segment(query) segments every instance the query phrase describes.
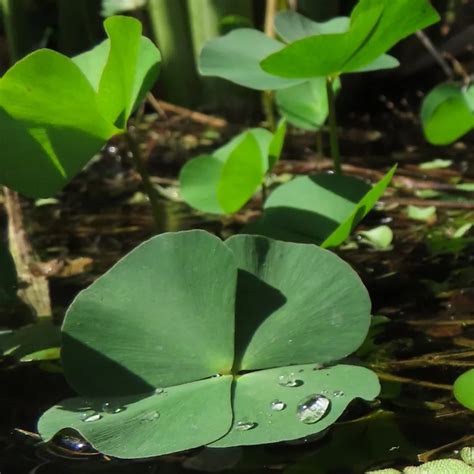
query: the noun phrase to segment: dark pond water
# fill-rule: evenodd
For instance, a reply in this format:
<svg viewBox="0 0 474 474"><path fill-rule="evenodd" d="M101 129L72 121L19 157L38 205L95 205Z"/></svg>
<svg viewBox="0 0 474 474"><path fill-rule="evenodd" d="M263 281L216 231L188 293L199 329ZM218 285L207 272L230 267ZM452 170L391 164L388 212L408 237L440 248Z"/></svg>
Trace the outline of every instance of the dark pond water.
<svg viewBox="0 0 474 474"><path fill-rule="evenodd" d="M371 404L354 402L337 424L317 439L306 439L296 443L218 450L202 449L142 462L128 462L108 459L69 438L45 445L33 435L39 415L54 403L72 394L55 363L18 364L8 358L0 362L0 474L111 473L178 473L199 470L206 472L265 473L358 474L371 468L400 467L440 456L449 456L469 442L465 437L474 434L474 417L454 401L450 388L457 375L474 365L474 331L473 308L474 294L473 243L468 234L458 249L442 250L452 229L474 220L473 207L452 204L456 202L473 202L451 188L453 178L473 176L465 162L469 150L442 150L454 163L449 170L418 171L417 163L427 160L423 150L397 152L389 156L375 156L384 146L370 143L364 147L359 140L352 149L358 151L370 149L370 157L358 155L350 160L354 174L370 178L396 160L401 162L399 186L403 179L416 186L395 191L380 209L370 214L360 228L370 228L383 224L389 224L395 235L392 249L378 252L356 238L338 253L355 267L369 289L374 306L373 314L386 316L386 322L377 328L357 356L379 373L383 387L380 399ZM58 202L40 206L24 203L30 234L43 260L62 259L68 263L50 275L51 296L58 320L75 294L111 266L120 256L151 235L151 220L148 208L137 191L138 182L117 145L102 160L91 167L69 186ZM182 203L174 202L176 169L186 156L211 145L212 140L200 130L180 130L173 134L168 126L166 143L149 136L154 167L160 170L160 184L168 199L162 202L169 230L204 228L224 237L237 232L244 223L258 212L259 202L255 201L237 216L220 221L191 212ZM448 203L438 208L436 222L418 222L406 218L404 199L422 199L413 191L435 181L444 190L438 199ZM294 135L278 173L305 173L326 168L327 161L316 161L310 150L312 137Z"/></svg>

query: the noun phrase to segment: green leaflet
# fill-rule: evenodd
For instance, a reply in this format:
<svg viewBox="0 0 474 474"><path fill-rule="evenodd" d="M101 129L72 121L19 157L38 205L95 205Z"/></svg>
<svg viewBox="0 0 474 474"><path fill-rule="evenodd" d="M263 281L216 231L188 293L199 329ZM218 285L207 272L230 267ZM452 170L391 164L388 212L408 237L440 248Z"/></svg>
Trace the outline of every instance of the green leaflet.
<svg viewBox="0 0 474 474"><path fill-rule="evenodd" d="M396 169L395 165L381 181L375 184L372 188L363 181L348 176L328 175L320 175L312 177L299 177L277 188L267 200L262 217L255 222L248 225L245 231L283 240L302 242L315 243L324 247L331 247L339 245L348 237L356 225L370 211L381 196L390 182Z"/></svg>
<svg viewBox="0 0 474 474"><path fill-rule="evenodd" d="M334 76L343 73L358 72L377 60L382 67L393 67L397 64L389 58L378 59L401 39L439 20L439 16L427 0L400 0L396 2L389 0L360 0L351 15L350 26L347 31L334 34L320 34L303 38L295 41L264 59L261 63L263 70L279 77L297 79L321 76Z"/></svg>
<svg viewBox="0 0 474 474"><path fill-rule="evenodd" d="M474 369L470 369L458 377L455 382L453 390L456 398L462 405L474 411Z"/></svg>
<svg viewBox="0 0 474 474"><path fill-rule="evenodd" d="M54 195L76 175L113 135L123 132L128 118L156 79L160 57L159 52L150 41L141 36L141 24L135 19L124 17L113 17L104 22L110 39L92 50L77 57L73 60L53 51L41 50L34 52L15 64L0 80L0 116L2 155L0 167L0 183L30 197L39 198Z"/></svg>
<svg viewBox="0 0 474 474"><path fill-rule="evenodd" d="M447 83L438 85L424 98L421 110L421 119L425 136L428 141L435 145L447 145L457 140L474 128L474 109L470 103L470 97L474 91L473 85L465 91L456 85Z"/></svg>
<svg viewBox="0 0 474 474"><path fill-rule="evenodd" d="M296 438L320 431L334 422L353 398L373 399L379 391L378 378L368 369L346 365L329 366L358 347L366 335L370 319L370 302L366 291L355 272L334 254L312 245L286 243L255 236L235 236L225 243L201 230L160 235L139 246L86 290L79 294L69 310L64 323L62 352L66 377L82 397L66 400L47 411L39 421L39 430L46 441L66 426L76 429L99 451L121 458L150 457L209 444L216 446L265 443ZM301 423L296 412L301 399L325 392L329 407L318 422L311 424ZM275 397L285 402L285 408L277 413L270 406ZM301 383L290 387L280 380L291 380L294 371ZM252 424L251 430L237 429L246 420ZM313 370L321 361L329 365L323 370Z"/></svg>
<svg viewBox="0 0 474 474"><path fill-rule="evenodd" d="M180 175L181 192L184 200L193 207L202 211L216 214L233 213L237 211L248 201L261 185L266 174L278 160L282 150L286 128L286 124L283 120L278 126L275 135L262 128L254 128L240 134L211 155L198 157L188 162L182 169Z"/></svg>

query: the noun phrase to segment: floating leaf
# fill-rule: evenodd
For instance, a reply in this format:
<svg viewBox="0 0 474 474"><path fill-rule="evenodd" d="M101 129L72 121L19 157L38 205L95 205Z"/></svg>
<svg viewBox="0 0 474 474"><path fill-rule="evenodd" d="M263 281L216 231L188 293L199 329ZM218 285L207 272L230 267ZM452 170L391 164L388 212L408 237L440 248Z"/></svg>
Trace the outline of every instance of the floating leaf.
<svg viewBox="0 0 474 474"><path fill-rule="evenodd" d="M459 403L468 408L474 411L474 369L470 369L457 378L453 388L454 394Z"/></svg>
<svg viewBox="0 0 474 474"><path fill-rule="evenodd" d="M360 231L359 235L363 236L366 241L378 249L384 250L389 249L393 240L393 233L390 227L383 225L366 231Z"/></svg>
<svg viewBox="0 0 474 474"><path fill-rule="evenodd" d="M397 168L393 167L382 180L372 187L358 179L346 176L332 175L322 175L311 177L299 177L279 187L271 194L266 203L264 213L261 219L247 226L246 232L254 233L284 240L315 243L324 247L330 247L340 245L350 234L356 225L373 207L377 201L383 194Z"/></svg>
<svg viewBox="0 0 474 474"><path fill-rule="evenodd" d="M436 207L434 206L420 207L411 205L407 207L407 215L410 219L424 221L431 221L436 219Z"/></svg>
<svg viewBox="0 0 474 474"><path fill-rule="evenodd" d="M433 169L442 169L450 167L452 164L452 160L438 159L422 163L419 166L420 169L428 170Z"/></svg>
<svg viewBox="0 0 474 474"><path fill-rule="evenodd" d="M474 126L474 112L470 107L465 93L456 84L441 84L434 88L424 99L421 110L421 119L425 136L428 141L435 145L447 145L457 140L470 131Z"/></svg>
<svg viewBox="0 0 474 474"><path fill-rule="evenodd" d="M264 59L261 63L263 70L278 77L291 78L309 78L321 76L333 76L343 73L356 72L366 67L386 52L399 41L410 34L439 20L439 16L427 0L399 0L395 3L391 0L360 0L351 15L350 27L346 32L335 34L327 34L311 36L295 41ZM380 61L381 66L387 65L392 67L396 65L386 58Z"/></svg>
<svg viewBox="0 0 474 474"><path fill-rule="evenodd" d="M285 243L254 236L235 236L225 243L202 230L159 235L139 246L76 298L68 312L63 327L63 362L66 378L81 396L64 401L46 412L39 421L39 431L46 441L65 428L73 428L99 451L120 458L145 458L205 445L224 446L265 443L296 438L321 431L334 422L354 398L373 399L379 392L378 378L367 368L345 365L329 366L356 349L366 335L370 319L370 302L366 289L350 266L332 253L312 245ZM324 410L313 424L303 423L298 415L302 400L320 393L326 402ZM286 408L275 412L270 404L276 398L284 400ZM301 383L294 383L290 371L296 371ZM328 364L323 370L313 370L318 363Z"/></svg>

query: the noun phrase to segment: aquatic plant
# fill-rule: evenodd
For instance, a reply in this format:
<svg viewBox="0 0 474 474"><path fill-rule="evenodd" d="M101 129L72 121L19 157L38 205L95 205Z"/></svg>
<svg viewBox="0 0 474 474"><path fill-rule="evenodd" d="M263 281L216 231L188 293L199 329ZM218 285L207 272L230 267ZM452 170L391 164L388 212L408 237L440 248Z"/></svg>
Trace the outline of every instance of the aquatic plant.
<svg viewBox="0 0 474 474"><path fill-rule="evenodd" d="M158 50L152 42L141 35L142 27L140 22L130 17L115 16L105 20L104 26L109 38L91 50L71 59L54 51L43 49L33 52L12 66L0 80L0 125L2 132L2 159L0 165L0 183L29 197L39 198L53 195L71 180L91 159L113 135L126 134L133 143L133 136L127 129L127 120L140 104L158 76L161 58ZM135 162L148 190L151 186L140 158L137 146L131 144ZM149 192L150 198L153 205L153 192Z"/></svg>
<svg viewBox="0 0 474 474"><path fill-rule="evenodd" d="M467 408L474 411L474 369L470 369L458 377L454 385L453 392L454 390L454 395L458 401L460 403Z"/></svg>
<svg viewBox="0 0 474 474"><path fill-rule="evenodd" d="M241 133L211 155L203 155L189 161L182 169L180 175L181 192L185 201L193 207L202 211L217 214L233 213L240 209L264 183L265 177L270 173L280 156L285 138L286 122L281 120L274 134L262 128L254 128Z"/></svg>
<svg viewBox="0 0 474 474"><path fill-rule="evenodd" d="M446 145L452 143L471 131L474 127L474 86L469 86L461 87L453 83L445 83L437 86L427 94L423 101L420 115L425 137L431 144L438 145Z"/></svg>
<svg viewBox="0 0 474 474"><path fill-rule="evenodd" d="M64 428L75 429L100 452L121 458L145 458L201 446L222 447L268 443L301 438L322 431L335 422L355 397L371 400L380 392L376 375L366 368L338 362L358 348L366 336L370 321L370 302L367 292L356 273L336 255L313 245L286 243L256 236L237 235L224 242L202 230L161 234L140 245L76 298L67 313L62 330L62 359L66 378L81 397L65 400L45 413L39 421L38 430L46 441Z"/></svg>

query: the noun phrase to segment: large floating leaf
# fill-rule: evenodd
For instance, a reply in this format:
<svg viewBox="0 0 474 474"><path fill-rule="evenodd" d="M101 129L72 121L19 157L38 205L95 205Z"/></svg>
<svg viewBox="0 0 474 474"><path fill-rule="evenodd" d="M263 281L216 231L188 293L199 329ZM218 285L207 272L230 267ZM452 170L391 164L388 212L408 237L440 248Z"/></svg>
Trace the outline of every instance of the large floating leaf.
<svg viewBox="0 0 474 474"><path fill-rule="evenodd" d="M474 93L474 86L471 86L466 92L454 84L441 84L434 88L424 99L421 110L421 119L425 136L429 142L435 145L447 145L457 140L474 128L474 109L470 103L470 95Z"/></svg>
<svg viewBox="0 0 474 474"><path fill-rule="evenodd" d="M93 49L74 58L74 62L80 67L98 93L98 100L101 113L111 122L116 123L119 128L124 129L128 118L133 111L143 100L146 94L158 77L161 58L159 51L150 40L141 35L142 27L139 21L130 17L114 16L103 22L109 38Z"/></svg>
<svg viewBox="0 0 474 474"><path fill-rule="evenodd" d="M283 43L270 38L260 31L245 28L231 31L227 35L208 41L204 46L199 59L199 70L202 75L220 77L249 88L260 90L274 90L291 86L302 82L301 80L285 79L267 73L261 69L260 62L266 57L284 47Z"/></svg>
<svg viewBox="0 0 474 474"><path fill-rule="evenodd" d="M333 175L322 175L311 177L299 177L277 188L266 201L263 217L246 227L246 232L259 234L284 240L302 242L310 242L327 247L337 246L347 238L357 224L373 207L377 201L383 194L397 167L393 167L385 177L372 188L363 181L352 177Z"/></svg>
<svg viewBox="0 0 474 474"><path fill-rule="evenodd" d="M236 236L225 243L201 230L158 236L141 245L77 297L67 314L63 328L63 360L66 376L82 397L67 400L47 411L39 421L39 431L47 441L63 428L75 428L98 450L122 459L155 456L215 442L215 446L263 443L296 438L321 431L335 421L353 398L373 399L379 390L376 375L364 368L341 365L313 371L316 363L333 363L356 348L366 335L370 317L370 301L361 281L350 267L335 255L313 245L291 244L253 236ZM320 420L306 425L297 417L296 406L303 397L321 393L328 405ZM271 403L276 397L286 404L285 410L272 410ZM297 373L298 383L285 384L294 377L290 372ZM236 333L234 349L234 308Z"/></svg>
<svg viewBox="0 0 474 474"><path fill-rule="evenodd" d="M188 162L181 171L180 180L182 196L186 202L195 208L205 212L220 214L236 212L248 201L261 185L265 175L274 165L279 158L282 149L286 127L285 123L281 121L274 135L265 129L255 128L244 132L216 151L211 155L198 157Z"/></svg>
<svg viewBox="0 0 474 474"><path fill-rule="evenodd" d="M336 34L321 34L300 39L272 54L261 62L262 68L270 74L286 78L308 78L320 76L331 76L349 72L356 72L367 66L378 58L403 38L439 20L439 16L427 0L360 0L351 15L350 27L347 32ZM386 59L382 62L389 67L395 65L392 61Z"/></svg>
<svg viewBox="0 0 474 474"><path fill-rule="evenodd" d="M56 193L79 171L117 130L114 126L103 118L98 108L96 95L92 87L76 65L68 58L58 53L47 50L41 50L31 54L14 65L0 80L0 104L1 148L0 183L30 197L45 197Z"/></svg>

